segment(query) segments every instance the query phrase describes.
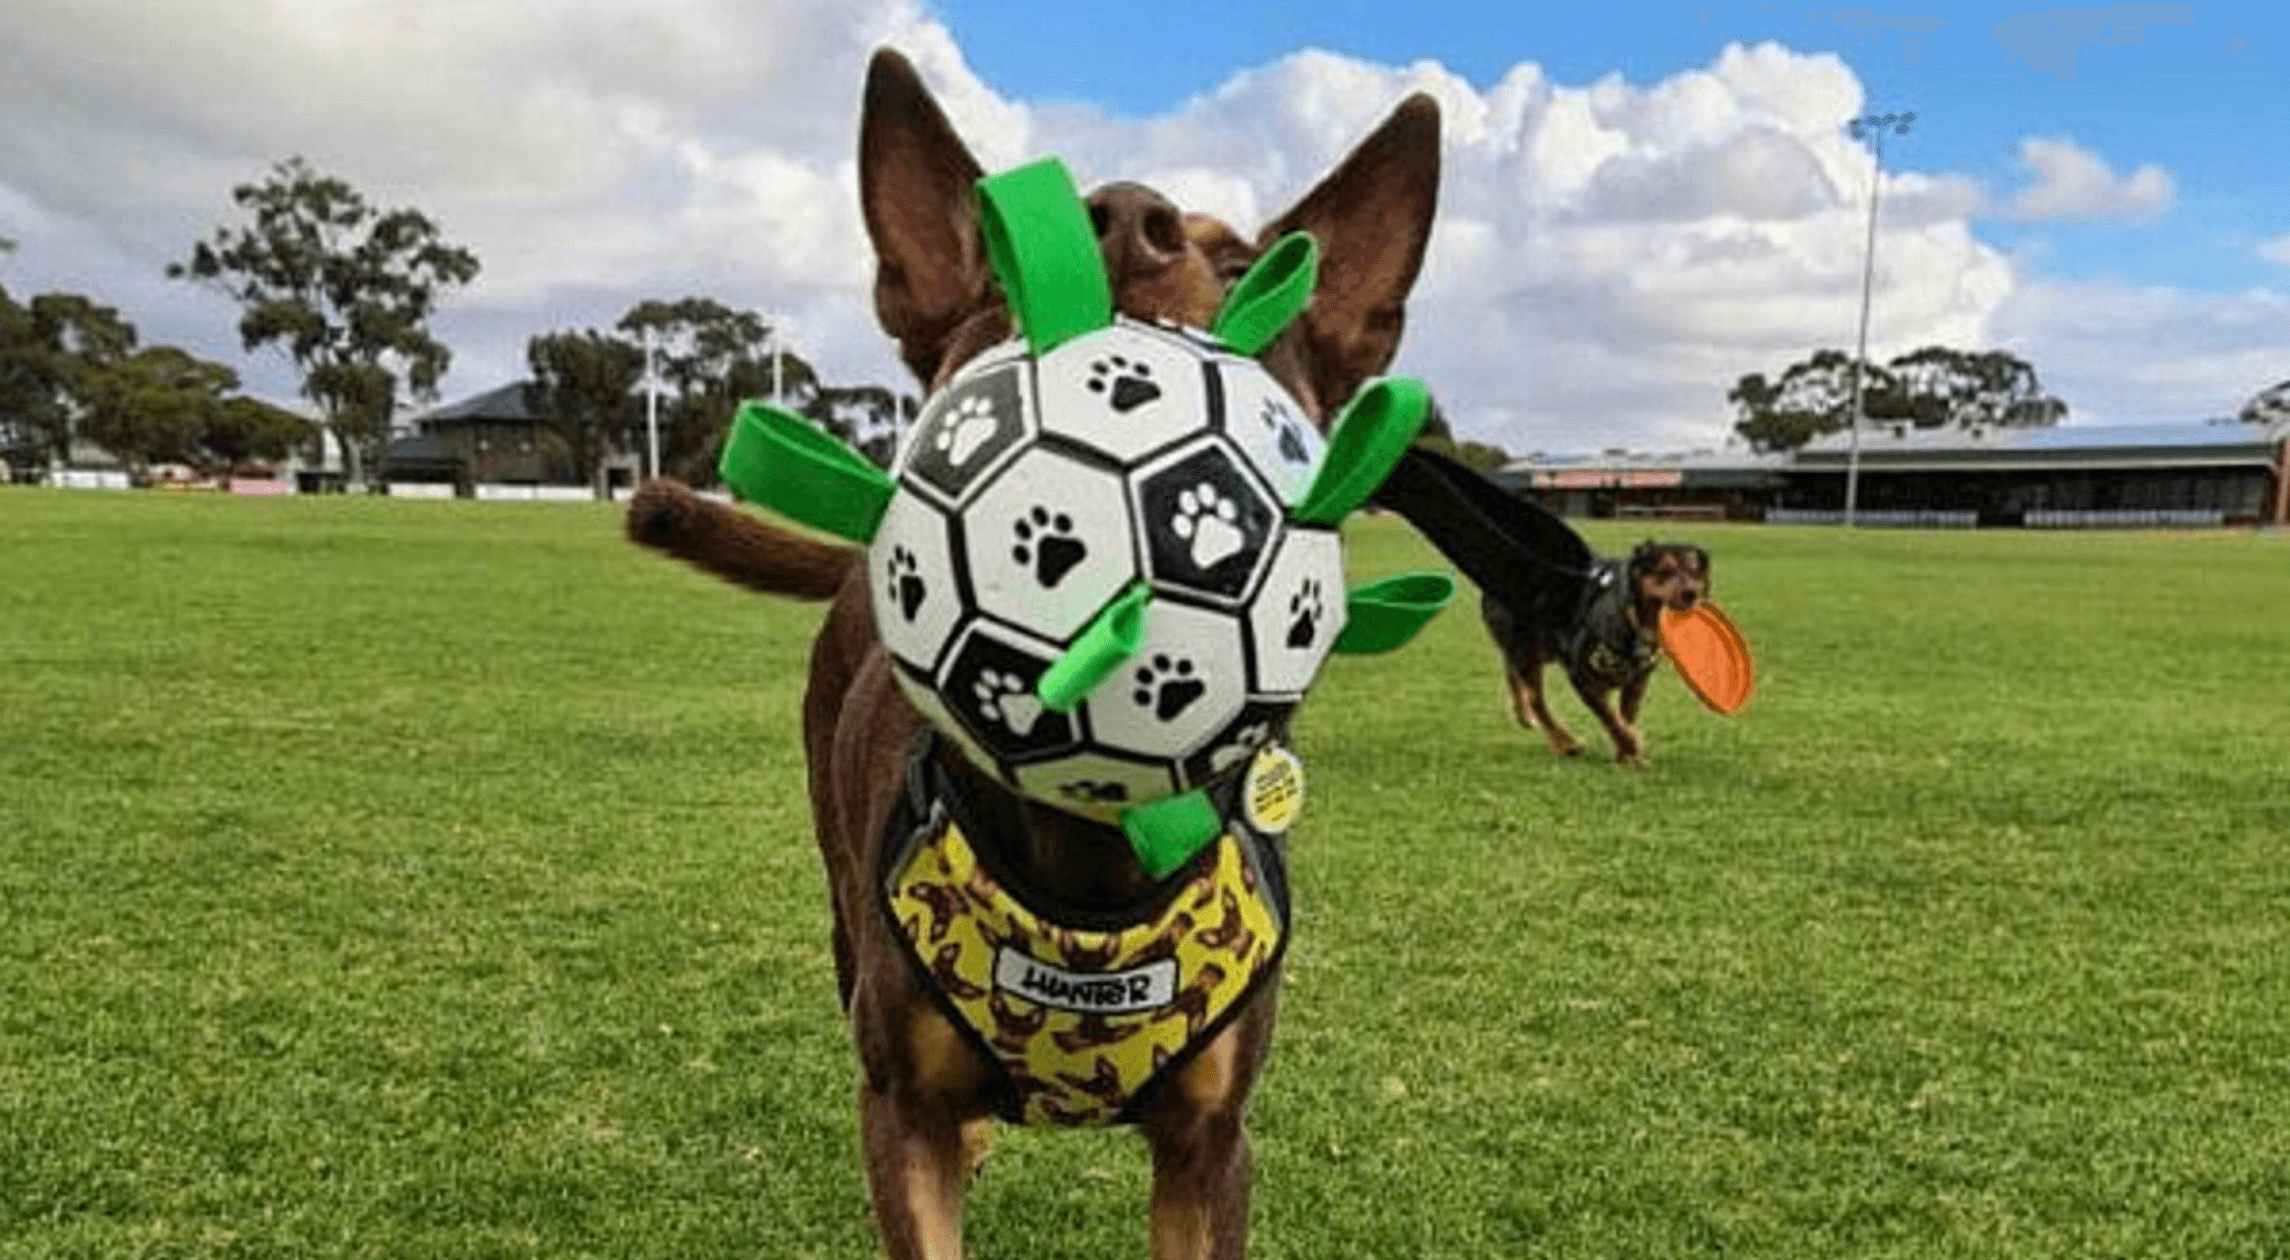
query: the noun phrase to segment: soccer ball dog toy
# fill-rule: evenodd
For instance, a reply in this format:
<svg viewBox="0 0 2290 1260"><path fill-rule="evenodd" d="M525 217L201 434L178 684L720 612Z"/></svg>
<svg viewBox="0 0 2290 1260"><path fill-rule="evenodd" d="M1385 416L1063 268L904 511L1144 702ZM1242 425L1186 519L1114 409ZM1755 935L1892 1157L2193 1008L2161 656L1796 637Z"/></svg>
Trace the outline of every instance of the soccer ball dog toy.
<svg viewBox="0 0 2290 1260"><path fill-rule="evenodd" d="M1347 592L1337 524L1373 494L1421 429L1429 398L1417 381L1385 377L1360 390L1324 443L1296 401L1254 358L1310 300L1318 249L1304 232L1284 237L1239 281L1207 331L1140 323L1115 314L1095 234L1064 166L1050 158L979 182L987 252L1023 336L975 358L926 404L888 476L806 419L757 401L743 405L720 464L725 482L745 497L826 531L867 543L875 622L908 700L975 763L1040 803L1120 825L1153 875L1175 869L1219 828L1204 788L1244 766L1283 728L1329 652L1384 652L1405 642L1453 596L1445 574L1403 574Z"/></svg>

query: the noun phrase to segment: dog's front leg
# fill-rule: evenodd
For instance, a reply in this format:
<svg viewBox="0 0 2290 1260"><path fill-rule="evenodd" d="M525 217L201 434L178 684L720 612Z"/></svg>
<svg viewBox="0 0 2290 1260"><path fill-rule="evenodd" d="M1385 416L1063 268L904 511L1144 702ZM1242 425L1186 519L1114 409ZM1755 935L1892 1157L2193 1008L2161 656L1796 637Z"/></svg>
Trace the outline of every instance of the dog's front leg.
<svg viewBox="0 0 2290 1260"><path fill-rule="evenodd" d="M1633 725L1617 712L1603 689L1576 676L1572 679L1578 695L1605 729L1616 750L1616 763L1629 768L1642 768L1645 764L1643 743Z"/></svg>
<svg viewBox="0 0 2290 1260"><path fill-rule="evenodd" d="M984 1070L951 1022L910 986L861 985L851 1014L862 1060L861 1123L871 1195L884 1253L891 1260L958 1260L962 1253L961 1218L969 1183L984 1155L989 1122L981 1105ZM903 990L886 996L883 986Z"/></svg>
<svg viewBox="0 0 2290 1260"><path fill-rule="evenodd" d="M1150 1214L1153 1260L1241 1260L1246 1251L1251 1163L1244 1110L1269 1030L1269 993L1257 1000L1265 1007L1234 1023L1161 1086L1161 1098L1142 1127L1154 1160Z"/></svg>
<svg viewBox="0 0 2290 1260"><path fill-rule="evenodd" d="M1640 711L1652 676L1650 671L1636 674L1625 683L1620 692L1620 712L1622 720L1635 731Z"/></svg>

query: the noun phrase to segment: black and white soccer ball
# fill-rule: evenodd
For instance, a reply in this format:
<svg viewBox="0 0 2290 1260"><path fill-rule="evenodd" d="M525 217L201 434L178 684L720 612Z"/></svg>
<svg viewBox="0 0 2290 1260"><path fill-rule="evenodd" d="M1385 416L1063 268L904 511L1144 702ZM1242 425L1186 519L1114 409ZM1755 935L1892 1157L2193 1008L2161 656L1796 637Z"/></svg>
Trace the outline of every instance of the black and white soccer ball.
<svg viewBox="0 0 2290 1260"><path fill-rule="evenodd" d="M1244 765L1300 702L1343 625L1345 584L1337 531L1288 519L1322 462L1323 442L1297 402L1264 368L1197 333L1118 318L1110 326L1069 340L1037 360L1017 340L979 356L929 401L906 438L894 467L898 487L869 551L875 620L909 701L977 763L1032 799L1099 819L1217 779ZM1152 587L1142 649L1069 712L1051 711L1035 693L1041 675L1114 598L1141 579Z"/></svg>

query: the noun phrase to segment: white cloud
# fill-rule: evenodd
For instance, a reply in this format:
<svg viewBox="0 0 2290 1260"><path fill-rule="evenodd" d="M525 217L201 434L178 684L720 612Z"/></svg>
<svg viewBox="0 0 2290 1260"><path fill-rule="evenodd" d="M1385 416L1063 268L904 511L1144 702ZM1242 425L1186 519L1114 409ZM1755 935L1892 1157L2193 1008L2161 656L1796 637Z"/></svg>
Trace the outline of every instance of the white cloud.
<svg viewBox="0 0 2290 1260"><path fill-rule="evenodd" d="M12 289L69 288L114 295L150 338L236 349L229 304L206 299L199 323L223 326L218 338L173 322L195 290L160 302L162 268L215 226L237 221L228 193L292 153L350 181L381 206L418 205L483 260L483 274L443 309L440 330L482 329L486 344L459 344L449 393L491 387L476 371L519 371L524 337L575 321L608 323L640 297L699 292L832 327L872 275L855 206L854 117L867 54L884 41L907 47L983 152L1024 153L1025 110L998 100L964 66L950 38L911 0L864 0L846 5L674 0L633 8L612 0L567 0L539 10L517 0L467 0L450 8L327 0L241 0L201 5L75 0L12 12L0 60L0 179L21 211L0 200L0 232L24 238L0 277ZM820 351L832 371L890 379L895 361L877 338ZM267 360L256 362L281 393L292 386Z"/></svg>
<svg viewBox="0 0 2290 1260"><path fill-rule="evenodd" d="M2261 243L2258 247L2258 252L2263 259L2290 268L2290 233Z"/></svg>
<svg viewBox="0 0 2290 1260"><path fill-rule="evenodd" d="M914 0L662 0L635 10L617 0L468 0L450 8L329 0L219 0L194 6L131 0L63 0L12 12L0 61L0 233L21 245L0 267L10 292L77 289L121 307L146 335L238 364L283 397L293 382L273 361L241 359L229 302L160 275L200 235L235 218L227 190L297 152L389 205L419 205L485 262L478 285L447 302L436 324L457 355L446 392L459 397L522 373L524 340L548 329L607 325L639 298L703 293L780 318L831 379L906 383L872 317L869 260L856 203L855 118L867 54L886 41L907 51L988 168L1060 152L1084 183L1137 178L1250 231L1297 199L1408 91L1426 90L1442 103L1445 152L1440 218L1397 368L1424 376L1464 433L1518 450L1715 445L1727 432L1724 390L1745 371L1775 371L1818 348L1850 344L1858 314L1872 154L1844 133L1864 94L1844 61L1770 45L1727 48L1707 66L1652 83L1563 84L1525 63L1482 90L1433 62L1396 67L1310 50L1237 73L1213 91L1144 121L1008 99L969 70L957 41ZM2047 381L2089 413L2188 415L2281 377L2280 300L2261 295L2231 302L2030 284L2033 257L2014 262L1973 236L1980 189L1956 174L1884 173L1870 349L1882 357L1929 343L2025 345ZM2124 179L2065 142L2033 141L2031 205L2122 215L2169 203L2169 177L2148 167ZM2235 333L2217 346L2188 330ZM2290 262L2288 237L2264 249Z"/></svg>
<svg viewBox="0 0 2290 1260"><path fill-rule="evenodd" d="M2290 295L2262 288L2221 296L2196 295L2167 287L2037 281L2024 284L1999 307L1992 327L1998 340L2036 365L2047 388L2070 404L2078 421L2127 423L2200 419L2234 414L2256 391L2290 376Z"/></svg>
<svg viewBox="0 0 2290 1260"><path fill-rule="evenodd" d="M2003 217L2024 221L2152 221L2169 210L2176 197L2176 183L2168 172L2154 164L2141 166L2129 176L2119 178L2103 159L2069 140L2030 137L2021 141L2020 160L2034 171L2035 181L2015 194L2002 209Z"/></svg>

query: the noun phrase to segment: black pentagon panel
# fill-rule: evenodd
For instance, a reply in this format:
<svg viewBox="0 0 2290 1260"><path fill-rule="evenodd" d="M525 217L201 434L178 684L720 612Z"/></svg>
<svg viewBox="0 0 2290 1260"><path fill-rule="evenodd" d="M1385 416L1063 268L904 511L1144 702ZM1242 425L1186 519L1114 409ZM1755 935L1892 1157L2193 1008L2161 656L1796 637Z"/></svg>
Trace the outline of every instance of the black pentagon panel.
<svg viewBox="0 0 2290 1260"><path fill-rule="evenodd" d="M1136 483L1142 547L1153 581L1203 595L1229 606L1245 598L1264 562L1282 518L1255 479L1246 473L1223 442L1211 440L1144 471Z"/></svg>
<svg viewBox="0 0 2290 1260"><path fill-rule="evenodd" d="M1014 762L1038 759L1068 750L1079 741L1074 718L1045 708L1037 693L1038 680L1055 658L1055 649L1029 644L987 622L976 622L957 646L943 676L939 694L964 727L983 745L999 757Z"/></svg>
<svg viewBox="0 0 2290 1260"><path fill-rule="evenodd" d="M916 422L903 470L909 482L937 495L949 504L958 505L1028 434L1029 362L1017 360L967 370L932 399Z"/></svg>

